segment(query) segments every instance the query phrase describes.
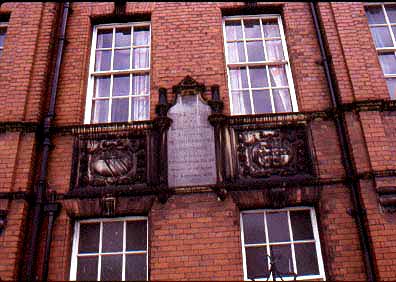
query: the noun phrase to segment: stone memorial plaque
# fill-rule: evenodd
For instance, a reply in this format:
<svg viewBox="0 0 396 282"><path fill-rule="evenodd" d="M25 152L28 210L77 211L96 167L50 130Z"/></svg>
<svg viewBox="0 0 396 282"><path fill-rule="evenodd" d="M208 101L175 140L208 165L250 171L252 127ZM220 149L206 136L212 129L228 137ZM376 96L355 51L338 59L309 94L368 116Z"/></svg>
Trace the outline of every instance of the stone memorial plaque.
<svg viewBox="0 0 396 282"><path fill-rule="evenodd" d="M184 96L179 95L176 104L170 108L168 115L173 121L168 133L168 184L170 187L193 186L207 185L216 183L216 166L214 136L214 130L208 121L208 117L211 113L210 107L201 101L200 95Z"/></svg>

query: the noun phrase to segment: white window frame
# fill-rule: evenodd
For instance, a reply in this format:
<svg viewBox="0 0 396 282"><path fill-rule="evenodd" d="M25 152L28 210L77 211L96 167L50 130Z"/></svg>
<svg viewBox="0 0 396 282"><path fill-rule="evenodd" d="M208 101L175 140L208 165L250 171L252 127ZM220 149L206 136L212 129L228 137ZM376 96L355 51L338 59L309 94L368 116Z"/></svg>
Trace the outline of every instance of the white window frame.
<svg viewBox="0 0 396 282"><path fill-rule="evenodd" d="M297 264L296 263L295 252L294 248L295 242L293 238L290 216L290 211L309 210L310 212L312 228L314 236L314 239L308 240L298 240L297 243L311 243L315 242L316 252L318 264L319 271L319 275L313 275L297 276L297 280L318 280L324 281L326 280L323 261L321 250L320 241L316 217L314 208L310 207L300 206L302 207L292 207L280 209L262 209L242 211L240 215L241 237L242 249L244 280L251 281L247 275L247 265L245 247L248 246L265 246L267 250L267 254L270 254L270 246L277 245L291 245L291 250L293 262L293 269L296 269ZM288 224L290 237L290 241L281 242L269 243L268 232L266 218L264 215L264 220L266 243L250 244L245 244L244 237L243 218L243 214L254 213L278 212L280 211L287 211L288 217ZM290 281L294 279L294 277L284 277L283 280L286 281ZM266 278L258 278L254 281L266 281ZM281 282L281 279L277 277L276 280ZM270 269L270 265L268 261L268 270ZM269 281L273 279L271 274Z"/></svg>
<svg viewBox="0 0 396 282"><path fill-rule="evenodd" d="M8 29L8 22L0 22L0 28L6 27L4 28ZM3 50L4 49L4 45L2 46L0 46L0 50Z"/></svg>
<svg viewBox="0 0 396 282"><path fill-rule="evenodd" d="M291 70L289 57L286 42L282 21L281 15L275 14L261 14L259 15L233 16L225 17L224 16L222 22L223 32L224 52L226 65L228 88L230 104L231 115L242 115L244 114L235 113L233 105L231 90L230 67L240 67L261 66L273 66L280 65L285 66L285 69L288 82L288 86L291 102L292 112L298 112L298 105L296 97L294 84ZM243 23L242 28L245 56L246 62L238 63L230 63L228 60L228 52L226 34L225 22L229 20L246 20L255 19L276 19L277 21L281 37L282 47L284 55L284 60L274 61L269 61L247 62L248 58L246 44L247 41L260 39L250 39L246 40ZM277 113L275 110L274 100L272 92L272 89L277 89L277 87L270 87L270 79L268 76L268 72L267 73L268 87L253 88L256 90L270 90L272 113ZM251 84L250 80L249 71L247 70L248 87L252 111L252 114L256 114L254 110ZM261 38L262 42L264 42L264 34L263 27L260 20ZM265 57L267 52L265 45L264 48Z"/></svg>
<svg viewBox="0 0 396 282"><path fill-rule="evenodd" d="M90 58L87 93L86 98L84 124L91 124L92 107L94 96L94 78L103 75L128 74L132 74L147 73L149 76L149 84L150 86L151 74L151 22L147 21L142 22L133 22L114 24L102 24L94 26L93 31L91 50ZM145 26L149 26L149 57L148 68L133 69L131 63L130 64L130 69L126 70L113 70L114 52L119 47L115 47L115 29L125 27L133 27ZM97 33L99 29L105 29L108 28L113 28L111 53L110 70L108 71L95 71L96 50L97 38ZM132 102L131 104L132 92L132 81L130 81L130 88L128 98L129 105L128 108L128 122L135 121L131 119ZM111 79L110 88L108 118L107 124L111 122L111 102L113 99L112 95L113 89L113 79ZM134 95L133 97L148 97L148 120L150 117L150 98L151 94L149 89L149 95ZM133 33L131 33L131 49L141 47L142 45L133 46ZM132 58L132 51L130 56L130 63ZM103 48L107 50L111 48Z"/></svg>
<svg viewBox="0 0 396 282"><path fill-rule="evenodd" d="M146 282L148 279L148 233L149 235L148 217L142 216L130 216L128 217L106 218L92 219L80 220L75 222L74 227L72 254L70 271L70 275L69 279L72 281L75 281L77 277L77 260L78 256L90 256L94 255L99 257L98 264L97 281L100 281L101 269L101 261L100 257L102 256L102 244L103 222L123 222L123 250L120 252L107 252L104 254L109 255L115 254L122 255L122 281L125 281L125 266L126 262L125 257L128 254L146 254ZM96 253L90 253L78 254L78 248L80 233L80 223L100 223L99 246L99 251ZM146 228L147 232L146 236L146 250L134 251L126 251L126 222L131 221L141 221L146 220Z"/></svg>

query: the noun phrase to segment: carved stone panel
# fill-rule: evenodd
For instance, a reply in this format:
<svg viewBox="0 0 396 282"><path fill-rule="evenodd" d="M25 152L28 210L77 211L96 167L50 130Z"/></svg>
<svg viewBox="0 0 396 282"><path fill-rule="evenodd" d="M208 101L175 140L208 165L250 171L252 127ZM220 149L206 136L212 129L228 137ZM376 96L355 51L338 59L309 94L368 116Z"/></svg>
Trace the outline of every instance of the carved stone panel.
<svg viewBox="0 0 396 282"><path fill-rule="evenodd" d="M266 178L274 175L282 177L296 175L313 175L312 163L307 144L307 138L305 128L301 127L296 127L292 128L281 128L260 130L242 131L237 131L237 149L238 173L241 178Z"/></svg>
<svg viewBox="0 0 396 282"><path fill-rule="evenodd" d="M170 187L191 186L207 185L216 183L216 166L214 136L214 132L213 128L208 121L208 117L211 113L210 107L202 102L200 95L178 95L176 103L169 111L168 115L173 121L168 133L168 184Z"/></svg>
<svg viewBox="0 0 396 282"><path fill-rule="evenodd" d="M76 146L77 154L76 181L75 188L111 186L126 185L146 182L146 146L145 137L131 137L113 138L109 137L101 139L97 138L87 139L89 138L77 139Z"/></svg>

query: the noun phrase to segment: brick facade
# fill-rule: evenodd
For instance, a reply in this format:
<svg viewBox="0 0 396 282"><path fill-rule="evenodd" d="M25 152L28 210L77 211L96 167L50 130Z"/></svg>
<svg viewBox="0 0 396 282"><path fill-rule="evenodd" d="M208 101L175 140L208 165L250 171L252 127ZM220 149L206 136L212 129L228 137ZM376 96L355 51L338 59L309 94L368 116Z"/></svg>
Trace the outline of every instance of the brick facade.
<svg viewBox="0 0 396 282"><path fill-rule="evenodd" d="M8 28L3 52L0 58L0 192L0 210L7 210L7 222L0 239L0 281L23 279L24 265L28 259L24 256L32 224L29 206L36 190L40 166L42 142L40 127L48 107L57 43L57 31L62 5L54 3L15 3L7 2L0 5L0 15L9 15ZM149 279L154 280L244 280L241 238L240 211L248 208L229 192L223 201L208 187L197 189L180 189L164 203L151 195L118 198L117 215L147 215L149 220ZM125 9L126 18L133 22L135 17L148 17L151 23L150 119L155 119L159 87L165 87L173 98L172 89L187 75L208 86L204 97L210 97L209 87L214 84L219 85L221 99L224 103L224 115L230 113L222 24L222 16L248 14L244 2L214 3L164 2L127 2ZM396 192L396 134L394 105L386 108L364 107L344 112L353 161L359 176L361 198L367 219L366 226L371 242L377 278L384 281L396 280L396 215L380 204L382 190L387 189ZM342 162L340 144L334 122L331 118L319 117L309 122L310 142L317 177L322 181L318 185L319 197L307 204L315 208L325 271L327 280L361 281L366 279L364 260L357 226L353 216L351 195ZM326 44L332 58L332 69L342 104L370 103L377 100L390 105L388 92L368 25L363 3L320 3L319 8ZM108 2L71 2L72 13L68 17L66 36L67 42L64 49L57 95L54 128L83 125L93 25L98 22L113 23L114 3ZM324 112L330 109L331 102L318 42L313 23L309 3L257 2L256 13L265 15L266 11L281 13L298 105L300 112ZM48 279L53 280L69 280L74 222L80 218L99 217L98 200L87 198L79 200L67 198L72 175L74 135L54 130L48 167L47 188L55 193L62 208L55 222L52 239ZM252 192L248 204L256 208L268 208L266 194ZM40 280L44 247L46 223L44 219L38 251L37 274ZM291 201L290 206L305 205L303 201ZM264 190L258 187L244 187L248 190Z"/></svg>

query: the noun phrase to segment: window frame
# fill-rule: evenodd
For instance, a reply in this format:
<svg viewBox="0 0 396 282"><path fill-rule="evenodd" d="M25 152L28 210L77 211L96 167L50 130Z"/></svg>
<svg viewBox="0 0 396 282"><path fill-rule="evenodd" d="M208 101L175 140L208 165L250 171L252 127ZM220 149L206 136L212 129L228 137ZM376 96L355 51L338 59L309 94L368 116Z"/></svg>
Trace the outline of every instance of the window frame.
<svg viewBox="0 0 396 282"><path fill-rule="evenodd" d="M242 249L243 268L244 280L247 281L251 281L247 275L247 264L245 247L250 245L255 246L265 246L268 254L270 254L270 245L290 245L293 262L293 269L296 269L296 261L294 245L296 244L293 236L290 215L290 211L309 210L310 212L311 221L314 239L308 240L296 240L300 243L311 243L315 242L316 254L318 263L319 275L311 275L297 276L296 280L314 280L325 281L326 279L323 260L321 249L320 240L316 216L315 210L313 207L303 206L297 207L290 207L279 209L265 209L245 210L240 212L241 245ZM264 214L268 212L278 212L281 211L287 211L288 215L288 228L290 236L290 241L270 243L268 239L268 229L266 217L264 215L264 226L266 241L265 243L249 244L245 244L244 237L243 218L243 214L258 213ZM281 277L285 281L290 281L294 279L294 277ZM266 278L258 278L254 281L266 281ZM278 276L275 281L282 281ZM270 265L268 261L268 270L270 269ZM273 279L272 274L269 280Z"/></svg>
<svg viewBox="0 0 396 282"><path fill-rule="evenodd" d="M244 115L246 114L235 113L233 102L232 100L230 72L230 68L235 67L266 66L273 66L280 65L285 66L286 77L288 81L288 88L291 102L292 112L299 112L294 83L292 75L290 62L284 30L281 15L277 14L259 14L257 15L248 15L228 16L222 17L223 40L223 44L227 77L228 95L230 103L230 111L231 115ZM241 40L244 44L244 53L246 60L245 62L233 63L228 63L228 55L227 40L225 22L229 20L249 20L252 19L258 19L263 20L272 19L276 19L279 29L284 57L284 60L278 61L271 61L249 62L248 61L246 42L253 39L246 40L244 28L242 26L242 32L243 36ZM259 89L268 89L270 92L272 112L267 114L271 114L283 113L275 111L275 105L272 90L278 88L270 86L270 80L268 71L266 71L268 84L269 83L268 87L262 87ZM249 96L252 112L250 115L255 115L253 99L252 94L252 90L249 71L247 71L247 77ZM262 33L261 42L264 42L262 23L261 25L260 23L261 35ZM264 55L266 55L267 51L264 47Z"/></svg>
<svg viewBox="0 0 396 282"><path fill-rule="evenodd" d="M99 258L102 256L102 244L103 222L123 222L123 250L120 252L106 252L105 251L106 255L117 254L122 254L122 281L125 281L125 265L126 263L125 258L126 254L146 254L146 281L148 281L149 273L149 266L148 262L149 258L149 233L148 216L129 216L125 217L105 218L83 219L85 220L76 220L74 224L74 229L72 247L72 254L71 259L69 281L76 281L77 277L77 267L78 249L80 233L80 223L100 223L99 236L99 248L97 253L87 253L82 256L93 256L93 254ZM125 251L126 239L126 222L131 221L141 221L146 220L146 251ZM98 264L97 281L101 281L99 279L101 272L101 259L98 259Z"/></svg>
<svg viewBox="0 0 396 282"><path fill-rule="evenodd" d="M0 28L4 28L5 26L6 30L6 34L7 32L9 23L6 21L0 21ZM4 45L0 46L1 55L2 53L2 52L4 49ZM6 39L6 36L5 37Z"/></svg>
<svg viewBox="0 0 396 282"><path fill-rule="evenodd" d="M150 112L151 94L150 90L151 78L151 51L152 47L151 32L152 32L151 25L151 21L141 21L137 22L119 23L99 24L93 26L92 36L92 40L90 55L88 79L84 118L84 124L95 124L97 123L91 122L94 97L95 77L99 77L108 75L127 74L148 74L149 92L147 95L132 95L132 81L130 81L130 88L128 96L128 120L124 122L130 122L137 121L132 119L131 112L132 105L131 101L132 97L148 97L148 121L150 118ZM118 48L122 49L126 47L115 47L115 29L125 27L138 27L140 26L149 26L148 68L144 68L134 69L132 65L130 65L131 68L127 70L113 70L114 52ZM110 65L111 69L107 71L95 71L97 35L99 29L105 29L108 28L113 28L112 40L112 44L111 48L103 48L111 50L111 54ZM112 94L113 90L113 83L114 79L111 79L110 84L110 91L108 99L109 100L108 111L108 117L106 123L112 123L115 121L111 121L111 105L113 98ZM131 44L129 47L131 50L130 57L131 55L130 62L132 59L133 49L142 45L133 46L133 33L131 33Z"/></svg>

